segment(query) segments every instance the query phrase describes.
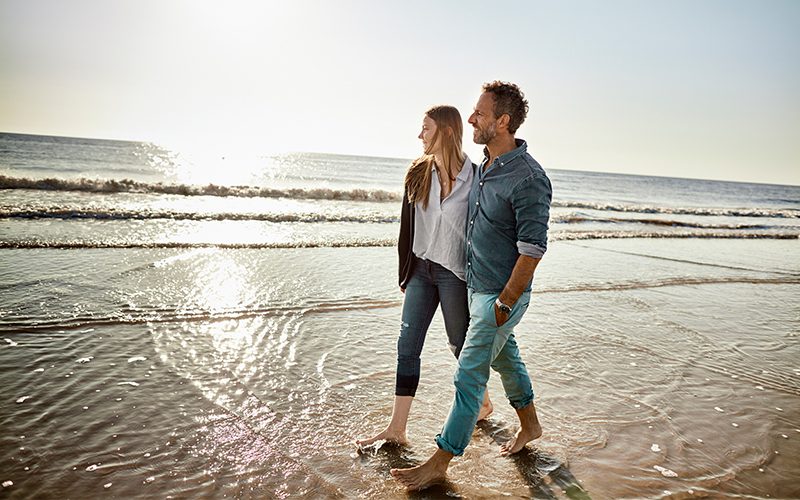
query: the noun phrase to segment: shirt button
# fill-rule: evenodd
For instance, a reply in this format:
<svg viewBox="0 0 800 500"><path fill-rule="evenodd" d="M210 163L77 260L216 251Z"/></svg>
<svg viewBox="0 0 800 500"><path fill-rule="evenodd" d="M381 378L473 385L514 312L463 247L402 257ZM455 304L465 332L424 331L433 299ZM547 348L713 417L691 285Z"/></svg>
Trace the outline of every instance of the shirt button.
<svg viewBox="0 0 800 500"><path fill-rule="evenodd" d="M467 265L470 266L471 266L471 262L468 262Z"/></svg>
<svg viewBox="0 0 800 500"><path fill-rule="evenodd" d="M469 244L467 245L471 245L471 241L466 242Z"/></svg>
<svg viewBox="0 0 800 500"><path fill-rule="evenodd" d="M470 223L471 226L474 222L474 220L471 220Z"/></svg>
<svg viewBox="0 0 800 500"><path fill-rule="evenodd" d="M478 183L480 184L478 185L483 186L484 182L482 181Z"/></svg>
<svg viewBox="0 0 800 500"><path fill-rule="evenodd" d="M479 202L476 202L476 206L479 206Z"/></svg>
<svg viewBox="0 0 800 500"><path fill-rule="evenodd" d="M504 166L504 163L502 162L501 161L500 166Z"/></svg>

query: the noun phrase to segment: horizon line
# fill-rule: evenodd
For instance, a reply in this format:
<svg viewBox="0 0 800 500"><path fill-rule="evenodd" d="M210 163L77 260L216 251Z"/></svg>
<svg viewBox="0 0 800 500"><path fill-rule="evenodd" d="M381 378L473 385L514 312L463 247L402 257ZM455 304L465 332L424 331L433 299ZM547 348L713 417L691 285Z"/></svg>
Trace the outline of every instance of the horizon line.
<svg viewBox="0 0 800 500"><path fill-rule="evenodd" d="M695 177L679 177L666 175L631 173L613 172L598 170L586 170L578 168L558 167L548 167L545 171L561 171L578 172L590 174L598 174L645 177L685 180L719 182L741 184L756 184L768 186L800 187L800 183L796 184L761 181L748 181L724 179L715 179ZM155 141L101 137L88 137L65 135L42 134L0 131L0 134L69 139L102 141L145 144L149 144L165 148L167 147ZM385 156L349 153L336 153L316 151L287 151L282 153L272 154L264 154L264 156L274 156L294 154L313 154L337 156L345 156L406 161L411 162L413 158L403 158L392 156Z"/></svg>

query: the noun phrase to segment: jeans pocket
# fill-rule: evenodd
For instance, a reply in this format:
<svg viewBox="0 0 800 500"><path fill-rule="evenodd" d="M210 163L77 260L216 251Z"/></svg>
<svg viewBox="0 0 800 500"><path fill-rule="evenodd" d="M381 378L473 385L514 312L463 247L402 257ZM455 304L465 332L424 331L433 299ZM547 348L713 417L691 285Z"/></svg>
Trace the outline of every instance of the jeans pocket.
<svg viewBox="0 0 800 500"><path fill-rule="evenodd" d="M497 324L497 320L496 309L495 301L493 300L490 305L490 314L491 322L495 327L500 328L502 325ZM513 307L511 312L508 316L506 320L503 324L504 326L509 321L513 312Z"/></svg>

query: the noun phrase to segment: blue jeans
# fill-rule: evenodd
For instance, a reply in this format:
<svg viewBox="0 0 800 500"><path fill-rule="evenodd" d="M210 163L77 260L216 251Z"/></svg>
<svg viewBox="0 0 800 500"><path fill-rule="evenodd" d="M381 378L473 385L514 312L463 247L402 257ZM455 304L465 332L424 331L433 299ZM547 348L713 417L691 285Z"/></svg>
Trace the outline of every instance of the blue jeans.
<svg viewBox="0 0 800 500"><path fill-rule="evenodd" d="M499 373L507 397L514 409L521 409L529 405L534 399L530 378L526 368L520 356L513 329L520 321L530 302L530 292L525 292L515 303L509 318L501 327L497 327L494 311L494 303L499 294L479 293L469 290L469 307L471 318L466 340L460 356L454 382L456 390L454 402L441 433L436 436L437 447L456 455L461 455L471 439L485 392L490 373L490 367Z"/></svg>
<svg viewBox="0 0 800 500"><path fill-rule="evenodd" d="M400 334L397 344L396 396L414 396L420 381L420 358L427 331L437 308L440 303L450 348L454 355L458 357L464 343L469 322L469 314L466 284L449 270L436 263L415 257L414 270L405 291Z"/></svg>

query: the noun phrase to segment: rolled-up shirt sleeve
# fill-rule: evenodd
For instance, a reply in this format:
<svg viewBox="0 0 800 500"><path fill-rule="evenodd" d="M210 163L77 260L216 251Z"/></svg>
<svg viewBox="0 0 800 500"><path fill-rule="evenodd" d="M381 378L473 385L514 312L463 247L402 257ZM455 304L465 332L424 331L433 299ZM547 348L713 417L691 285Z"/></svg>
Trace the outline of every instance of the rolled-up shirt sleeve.
<svg viewBox="0 0 800 500"><path fill-rule="evenodd" d="M542 175L532 175L521 182L514 190L511 197L512 205L516 218L517 246L519 253L534 258L541 258L547 250L547 236L550 206L552 195L552 189L549 179Z"/></svg>

